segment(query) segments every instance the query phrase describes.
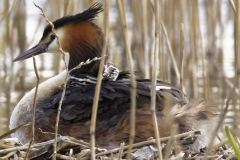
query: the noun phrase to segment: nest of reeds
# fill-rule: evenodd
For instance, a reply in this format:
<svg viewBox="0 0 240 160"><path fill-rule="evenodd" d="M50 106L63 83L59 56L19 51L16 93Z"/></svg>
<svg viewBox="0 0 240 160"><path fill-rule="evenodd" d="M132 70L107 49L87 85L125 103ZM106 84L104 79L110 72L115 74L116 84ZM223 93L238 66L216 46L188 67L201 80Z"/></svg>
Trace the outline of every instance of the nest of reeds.
<svg viewBox="0 0 240 160"><path fill-rule="evenodd" d="M71 160L79 159L91 159L92 153L90 148L90 144L81 140L78 140L72 137L65 136L61 136L57 138L57 152L58 153L54 154L54 139L45 142L33 144L30 145L29 143L24 145L19 142L16 138L8 138L3 140L0 144L0 160L15 159L52 159L54 155L58 159L73 159ZM191 152L190 147L198 137L201 133L198 131L192 131L187 133L179 134L174 136L161 138L161 152L164 159L169 159L173 160L178 159L237 159L234 152L232 148L228 148L226 145L229 139L224 139L217 144L211 147L209 155L205 154L207 150L206 148L202 148L199 152ZM158 150L156 146L156 139L150 138L148 140L133 144L132 149L130 154L130 159L148 159L150 160L155 159L159 159L158 155ZM119 147L114 149L109 150L99 147L95 147L95 159L127 159L127 155L129 152L129 146L121 143Z"/></svg>

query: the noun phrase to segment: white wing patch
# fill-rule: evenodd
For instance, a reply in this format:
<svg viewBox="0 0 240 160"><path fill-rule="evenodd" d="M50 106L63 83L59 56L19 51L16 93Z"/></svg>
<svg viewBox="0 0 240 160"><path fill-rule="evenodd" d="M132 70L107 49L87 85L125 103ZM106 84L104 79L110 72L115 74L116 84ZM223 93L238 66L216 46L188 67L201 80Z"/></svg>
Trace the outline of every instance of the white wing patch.
<svg viewBox="0 0 240 160"><path fill-rule="evenodd" d="M156 90L167 89L169 89L170 91L171 87L165 86L156 86Z"/></svg>

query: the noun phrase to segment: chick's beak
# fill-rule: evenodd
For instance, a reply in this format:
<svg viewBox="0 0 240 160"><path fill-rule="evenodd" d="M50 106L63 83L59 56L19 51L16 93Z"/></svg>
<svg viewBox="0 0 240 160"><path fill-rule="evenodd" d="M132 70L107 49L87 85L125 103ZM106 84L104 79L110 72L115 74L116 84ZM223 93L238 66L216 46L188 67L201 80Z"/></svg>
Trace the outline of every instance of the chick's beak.
<svg viewBox="0 0 240 160"><path fill-rule="evenodd" d="M22 60L27 59L33 56L46 52L48 48L48 43L43 43L45 44L38 44L35 46L24 52L14 59L13 62L17 61L21 61Z"/></svg>

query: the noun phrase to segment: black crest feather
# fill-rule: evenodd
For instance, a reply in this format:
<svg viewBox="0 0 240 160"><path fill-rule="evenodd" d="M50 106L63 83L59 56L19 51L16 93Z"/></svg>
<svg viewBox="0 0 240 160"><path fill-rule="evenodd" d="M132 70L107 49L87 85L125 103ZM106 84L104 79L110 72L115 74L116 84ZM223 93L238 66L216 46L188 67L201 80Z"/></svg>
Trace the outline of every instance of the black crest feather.
<svg viewBox="0 0 240 160"><path fill-rule="evenodd" d="M72 23L77 23L87 21L93 21L97 15L99 13L103 11L102 4L98 3L94 3L90 8L83 12L75 15L67 16L60 18L53 22L55 29L59 28L67 24ZM43 35L41 40L45 38L52 30L51 26L49 24L45 27Z"/></svg>

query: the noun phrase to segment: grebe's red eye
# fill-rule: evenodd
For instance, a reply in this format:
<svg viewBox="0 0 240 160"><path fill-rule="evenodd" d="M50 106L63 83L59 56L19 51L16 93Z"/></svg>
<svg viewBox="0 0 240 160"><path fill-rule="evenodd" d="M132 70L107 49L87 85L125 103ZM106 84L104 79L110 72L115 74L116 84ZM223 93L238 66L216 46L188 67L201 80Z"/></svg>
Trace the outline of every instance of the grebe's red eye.
<svg viewBox="0 0 240 160"><path fill-rule="evenodd" d="M50 38L52 42L54 40L56 36L53 34L52 35L51 33Z"/></svg>

